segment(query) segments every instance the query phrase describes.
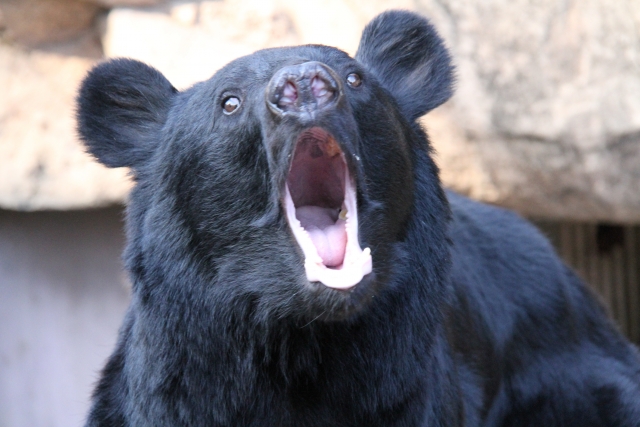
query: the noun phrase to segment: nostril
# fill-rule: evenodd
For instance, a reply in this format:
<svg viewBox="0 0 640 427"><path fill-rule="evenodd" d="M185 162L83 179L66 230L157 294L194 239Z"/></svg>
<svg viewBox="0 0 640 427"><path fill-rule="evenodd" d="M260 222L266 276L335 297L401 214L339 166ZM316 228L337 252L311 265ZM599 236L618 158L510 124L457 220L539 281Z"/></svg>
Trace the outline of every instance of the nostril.
<svg viewBox="0 0 640 427"><path fill-rule="evenodd" d="M285 84L282 90L282 93L277 103L277 105L281 108L289 106L295 104L298 98L298 90L296 86L293 82L289 80Z"/></svg>
<svg viewBox="0 0 640 427"><path fill-rule="evenodd" d="M336 91L336 87L328 80L319 74L313 77L310 83L310 88L318 106L321 106L332 100Z"/></svg>
<svg viewBox="0 0 640 427"><path fill-rule="evenodd" d="M313 94L315 98L320 99L326 97L328 93L328 86L325 81L318 76L314 76L311 82L311 87Z"/></svg>

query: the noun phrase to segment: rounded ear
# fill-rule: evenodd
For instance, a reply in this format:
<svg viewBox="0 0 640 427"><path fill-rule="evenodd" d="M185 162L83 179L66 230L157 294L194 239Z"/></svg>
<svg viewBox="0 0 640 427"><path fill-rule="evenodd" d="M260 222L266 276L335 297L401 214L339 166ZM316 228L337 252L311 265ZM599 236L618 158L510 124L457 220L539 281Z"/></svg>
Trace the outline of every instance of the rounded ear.
<svg viewBox="0 0 640 427"><path fill-rule="evenodd" d="M450 56L442 40L434 28L425 18L407 11L388 11L377 16L364 29L355 58L367 67L381 83L396 99L402 111L409 120L413 121L448 100L453 92L453 69Z"/></svg>
<svg viewBox="0 0 640 427"><path fill-rule="evenodd" d="M174 96L178 92L159 71L138 61L127 59L115 59L98 65L92 69L82 83L77 99L77 113L78 131L89 152L105 165L111 167L135 167L149 158L155 146L161 128L165 122Z"/></svg>

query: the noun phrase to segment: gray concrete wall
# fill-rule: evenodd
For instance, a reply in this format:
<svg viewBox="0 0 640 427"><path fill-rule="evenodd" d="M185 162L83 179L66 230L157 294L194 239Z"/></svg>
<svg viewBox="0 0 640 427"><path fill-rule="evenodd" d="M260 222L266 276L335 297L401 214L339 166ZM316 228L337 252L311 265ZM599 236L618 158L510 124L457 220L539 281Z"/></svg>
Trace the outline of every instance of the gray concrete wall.
<svg viewBox="0 0 640 427"><path fill-rule="evenodd" d="M89 403L90 394L98 374L114 345L118 328L128 303L127 283L120 259L124 241L122 227L122 208L111 208L90 211L25 213L0 211L0 427L70 427L82 425Z"/></svg>

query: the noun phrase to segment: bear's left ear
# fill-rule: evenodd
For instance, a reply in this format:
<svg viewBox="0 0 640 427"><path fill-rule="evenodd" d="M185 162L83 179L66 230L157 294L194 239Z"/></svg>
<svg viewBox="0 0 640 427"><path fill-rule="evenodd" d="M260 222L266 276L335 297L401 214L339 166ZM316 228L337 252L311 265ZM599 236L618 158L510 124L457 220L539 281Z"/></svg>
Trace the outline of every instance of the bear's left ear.
<svg viewBox="0 0 640 427"><path fill-rule="evenodd" d="M164 124L177 91L160 72L141 62L129 59L114 59L96 66L83 81L77 100L78 133L89 151L102 163L109 167L121 167L126 166L135 168L148 159L156 148L160 130Z"/></svg>
<svg viewBox="0 0 640 427"><path fill-rule="evenodd" d="M453 68L449 54L442 40L432 25L425 19L416 14L405 11L389 11L379 15L365 27L355 58L369 69L381 83L396 99L402 111L409 120L413 121L448 100L453 92Z"/></svg>

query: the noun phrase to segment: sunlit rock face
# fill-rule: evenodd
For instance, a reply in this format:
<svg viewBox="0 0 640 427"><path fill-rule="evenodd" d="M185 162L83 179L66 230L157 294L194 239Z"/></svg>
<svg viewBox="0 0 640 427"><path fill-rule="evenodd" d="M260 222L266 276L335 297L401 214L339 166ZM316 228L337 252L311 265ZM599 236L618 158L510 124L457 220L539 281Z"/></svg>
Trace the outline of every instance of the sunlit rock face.
<svg viewBox="0 0 640 427"><path fill-rule="evenodd" d="M554 218L593 220L640 221L640 194L634 188L640 177L640 75L637 71L640 55L640 37L637 30L640 19L640 4L601 1L559 3L550 1L532 3L524 0L469 3L455 0L440 2L420 0L417 7L436 22L450 46L458 66L458 90L451 103L432 115L427 123L440 156L444 180L450 185L476 198L507 206L529 215Z"/></svg>
<svg viewBox="0 0 640 427"><path fill-rule="evenodd" d="M103 51L107 57L125 56L140 59L160 69L179 89L210 76L229 60L265 47L311 43L334 45L354 54L363 25L383 9L396 8L415 10L430 18L443 35L454 56L457 68L457 88L453 99L426 118L445 184L477 199L511 207L524 214L538 217L633 222L640 221L640 193L634 188L640 178L640 74L636 71L640 58L640 3L595 1L562 4L548 0L534 4L525 0L484 2L417 0L318 0L313 8L293 0L240 0L176 2L145 0L104 0L92 2L69 0L31 0L0 5L0 26L5 46L1 46L0 85L9 88L9 96L0 98L0 206L17 209L80 208L124 200L130 187L124 171L106 171L82 152L76 141L71 103L80 77ZM29 34L16 18L37 4L40 18L23 21L35 29ZM74 15L74 27L55 24ZM35 50L25 51L14 47L21 44Z"/></svg>

